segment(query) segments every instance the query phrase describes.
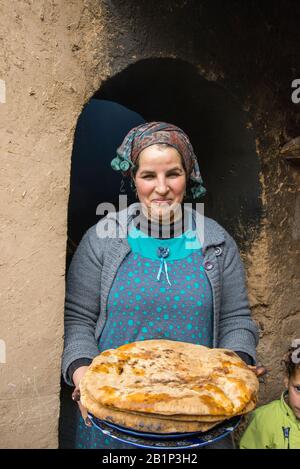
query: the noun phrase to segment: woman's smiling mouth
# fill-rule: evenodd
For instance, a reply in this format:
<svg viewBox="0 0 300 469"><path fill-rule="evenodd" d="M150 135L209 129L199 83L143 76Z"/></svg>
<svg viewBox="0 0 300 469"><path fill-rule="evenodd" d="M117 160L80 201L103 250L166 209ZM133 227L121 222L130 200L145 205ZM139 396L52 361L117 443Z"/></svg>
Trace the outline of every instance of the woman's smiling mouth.
<svg viewBox="0 0 300 469"><path fill-rule="evenodd" d="M153 202L151 203L154 203L158 205L162 205L166 204L170 205L172 202L172 200L170 199L155 199L151 201Z"/></svg>

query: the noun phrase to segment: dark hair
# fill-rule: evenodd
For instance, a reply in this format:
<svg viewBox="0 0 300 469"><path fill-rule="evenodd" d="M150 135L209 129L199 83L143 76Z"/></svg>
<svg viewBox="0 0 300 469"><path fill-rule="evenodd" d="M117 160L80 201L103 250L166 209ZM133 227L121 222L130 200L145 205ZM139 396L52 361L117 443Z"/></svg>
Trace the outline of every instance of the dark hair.
<svg viewBox="0 0 300 469"><path fill-rule="evenodd" d="M289 348L282 361L285 367L286 372L289 378L293 376L295 376L297 370L300 370L300 341L298 341L297 345L293 345Z"/></svg>

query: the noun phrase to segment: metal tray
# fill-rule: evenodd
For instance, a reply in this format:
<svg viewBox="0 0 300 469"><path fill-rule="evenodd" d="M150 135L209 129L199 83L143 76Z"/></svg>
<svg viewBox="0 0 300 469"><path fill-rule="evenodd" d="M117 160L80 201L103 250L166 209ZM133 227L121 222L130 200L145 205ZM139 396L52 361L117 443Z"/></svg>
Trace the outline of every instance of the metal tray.
<svg viewBox="0 0 300 469"><path fill-rule="evenodd" d="M175 433L169 434L146 433L117 425L97 418L89 413L89 417L93 425L104 434L121 442L129 444L136 447L152 449L185 449L205 446L213 443L223 438L233 431L239 424L242 418L241 416L237 416L223 422L210 430L206 432Z"/></svg>

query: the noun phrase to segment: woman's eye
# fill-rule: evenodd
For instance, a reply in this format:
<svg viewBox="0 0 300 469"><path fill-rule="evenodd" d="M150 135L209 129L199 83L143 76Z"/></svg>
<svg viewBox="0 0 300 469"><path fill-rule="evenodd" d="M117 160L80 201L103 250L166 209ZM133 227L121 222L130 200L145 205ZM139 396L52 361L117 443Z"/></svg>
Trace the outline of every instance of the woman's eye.
<svg viewBox="0 0 300 469"><path fill-rule="evenodd" d="M182 174L176 173L172 173L170 174L166 177L173 178L178 177ZM141 178L146 179L153 179L155 176L148 174L150 175L145 175Z"/></svg>
<svg viewBox="0 0 300 469"><path fill-rule="evenodd" d="M299 392L300 392L300 386L295 386L296 391Z"/></svg>

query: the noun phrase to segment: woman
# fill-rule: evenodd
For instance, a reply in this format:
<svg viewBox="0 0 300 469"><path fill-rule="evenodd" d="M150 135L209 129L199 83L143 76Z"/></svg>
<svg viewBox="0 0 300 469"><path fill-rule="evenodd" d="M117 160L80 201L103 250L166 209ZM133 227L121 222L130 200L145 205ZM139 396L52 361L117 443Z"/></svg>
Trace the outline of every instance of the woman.
<svg viewBox="0 0 300 469"><path fill-rule="evenodd" d="M229 348L235 351L250 365L255 364L255 350L258 340L257 329L250 316L243 268L235 241L218 223L206 217L202 218L197 212L183 205L186 192L190 191L195 199L205 193L196 156L186 134L179 127L161 122L153 122L140 125L130 131L117 151L117 156L112 162L112 167L132 179L139 203L115 214L111 213L86 232L73 257L68 273L65 312L65 344L62 369L65 380L69 385L75 385L74 399L76 399L79 382L92 359L105 349L114 348L130 342L154 338L165 338L199 344L211 347ZM129 448L91 428L85 409L79 404L84 418L79 417L76 447L119 448ZM218 447L231 446L226 439ZM139 217L136 211L137 205L140 210Z"/></svg>

